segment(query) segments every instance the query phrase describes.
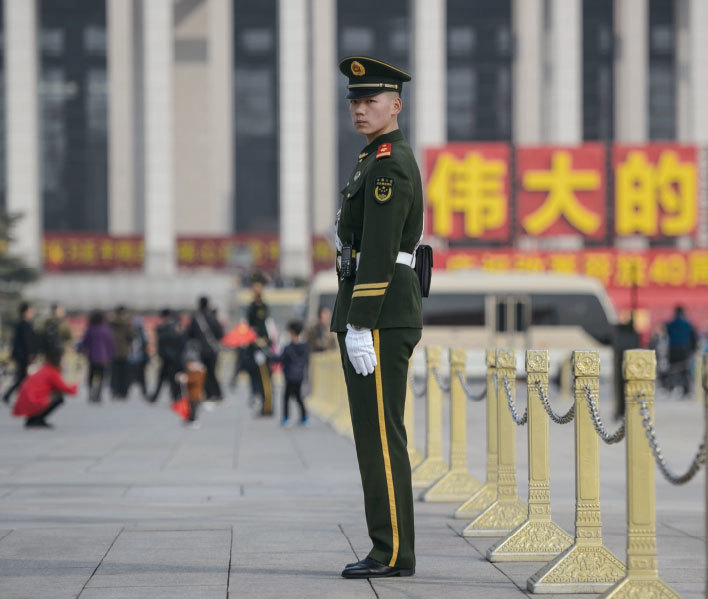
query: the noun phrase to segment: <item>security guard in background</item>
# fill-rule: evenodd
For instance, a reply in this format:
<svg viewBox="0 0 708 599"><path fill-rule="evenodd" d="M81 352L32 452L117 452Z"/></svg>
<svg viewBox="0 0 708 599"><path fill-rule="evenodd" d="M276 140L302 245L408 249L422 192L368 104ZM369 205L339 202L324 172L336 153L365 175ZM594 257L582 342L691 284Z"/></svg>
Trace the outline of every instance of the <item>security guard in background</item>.
<svg viewBox="0 0 708 599"><path fill-rule="evenodd" d="M364 578L413 575L415 570L413 497L404 418L407 374L410 357L421 336L422 316L420 283L414 269L415 251L423 232L423 196L420 174L412 152L398 126L397 118L402 109L401 86L412 78L402 70L375 59L357 56L343 59L338 66L348 80L349 109L355 131L365 136L368 144L359 155L355 166L342 191L342 204L337 221L339 287L330 329L337 333L347 387L356 448L364 494L366 519L373 548L364 560L346 566L342 573L344 578Z"/></svg>
<svg viewBox="0 0 708 599"><path fill-rule="evenodd" d="M247 365L252 384L252 393L262 396L261 416L272 416L273 412L272 389L269 361L271 342L267 327L267 321L270 316L270 311L268 306L262 298L265 279L260 273L255 273L251 281L251 289L253 293L253 299L248 309L247 317L248 323L254 330L258 336L257 340L247 348Z"/></svg>

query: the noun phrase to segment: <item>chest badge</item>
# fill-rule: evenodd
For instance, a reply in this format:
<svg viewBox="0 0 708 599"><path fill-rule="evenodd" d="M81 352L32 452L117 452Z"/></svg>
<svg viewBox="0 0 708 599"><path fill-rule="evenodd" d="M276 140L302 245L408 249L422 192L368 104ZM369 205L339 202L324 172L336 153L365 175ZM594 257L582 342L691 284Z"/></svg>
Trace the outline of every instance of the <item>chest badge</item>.
<svg viewBox="0 0 708 599"><path fill-rule="evenodd" d="M392 196L393 188L393 179L386 177L377 177L375 184L374 195L376 200L380 203L384 203L388 201Z"/></svg>
<svg viewBox="0 0 708 599"><path fill-rule="evenodd" d="M354 182L355 180L356 182L361 175L361 172L359 171L357 171L354 176L353 178Z"/></svg>

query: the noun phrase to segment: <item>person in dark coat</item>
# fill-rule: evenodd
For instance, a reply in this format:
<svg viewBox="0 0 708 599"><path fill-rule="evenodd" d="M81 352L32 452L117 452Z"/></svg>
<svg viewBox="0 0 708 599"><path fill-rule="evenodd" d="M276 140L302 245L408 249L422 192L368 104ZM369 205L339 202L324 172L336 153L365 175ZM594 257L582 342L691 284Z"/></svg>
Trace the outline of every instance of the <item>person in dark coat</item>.
<svg viewBox="0 0 708 599"><path fill-rule="evenodd" d="M112 331L106 322L103 312L97 310L91 313L88 327L79 348L85 353L89 363L88 381L89 393L89 401L96 403L101 402L101 392L107 370L112 361L115 350L115 343Z"/></svg>
<svg viewBox="0 0 708 599"><path fill-rule="evenodd" d="M72 334L69 324L66 319L66 312L63 306L56 302L51 305L50 314L46 320L41 330L41 349L42 353L46 354L59 351L64 352L70 344L72 340Z"/></svg>
<svg viewBox="0 0 708 599"><path fill-rule="evenodd" d="M34 311L30 304L26 302L22 302L19 307L19 315L20 319L15 328L11 356L15 363L15 377L12 385L4 394L3 401L8 404L12 395L16 391L27 376L28 368L31 363L34 359L39 349L38 344L38 339L31 321L34 317Z"/></svg>
<svg viewBox="0 0 708 599"><path fill-rule="evenodd" d="M199 298L198 308L193 314L187 333L187 339L193 339L199 342L201 360L206 368L205 394L208 401L217 401L223 399L222 391L216 375L216 366L220 348L220 341L224 334L222 327L209 305L209 299L204 296Z"/></svg>
<svg viewBox="0 0 708 599"><path fill-rule="evenodd" d="M116 309L114 316L110 324L115 342L115 350L111 366L111 388L114 398L119 399L124 399L127 397L130 380L130 366L128 360L132 342L135 336L134 328L127 310L124 306L120 305Z"/></svg>
<svg viewBox="0 0 708 599"><path fill-rule="evenodd" d="M692 357L697 347L698 339L696 332L692 324L686 319L684 309L681 305L675 307L674 319L666 324L669 349L669 367L673 384L682 387L684 396L689 394L691 387L691 367Z"/></svg>
<svg viewBox="0 0 708 599"><path fill-rule="evenodd" d="M283 374L286 382L283 400L283 409L281 425L286 427L289 423L289 398L294 398L298 404L300 411L300 423L305 425L308 421L306 409L302 399L302 385L307 372L309 355L307 343L301 342L302 324L298 321L291 321L287 326L291 341L283 350L279 358L283 368Z"/></svg>
<svg viewBox="0 0 708 599"><path fill-rule="evenodd" d="M183 335L179 328L174 312L169 309L164 309L161 313L161 322L156 329L157 341L157 353L161 360L161 364L156 387L150 398L151 403L157 401L163 383L167 383L170 390L171 396L173 402L180 399L180 385L176 378L181 365L181 357L184 347L184 340Z"/></svg>
<svg viewBox="0 0 708 599"><path fill-rule="evenodd" d="M256 340L245 349L244 364L249 373L251 380L251 391L253 396L262 398L261 407L261 415L268 416L273 415L272 383L270 370L271 350L271 340L268 329L267 322L270 317L269 308L263 298L263 293L265 278L259 272L252 277L251 288L253 295L253 299L248 309L247 316L248 323L254 330L258 336Z"/></svg>
<svg viewBox="0 0 708 599"><path fill-rule="evenodd" d="M133 329L134 335L128 355L129 373L129 388L134 383L138 384L144 399L149 400L146 383L146 369L150 359L147 337L143 325L142 318L136 316L133 320Z"/></svg>
<svg viewBox="0 0 708 599"><path fill-rule="evenodd" d="M61 375L61 364L62 352L58 350L47 351L45 364L35 373L25 379L20 388L18 399L13 409L13 415L26 417L25 428L53 428L46 420L47 416L64 402L62 393L76 395L78 385L65 382Z"/></svg>

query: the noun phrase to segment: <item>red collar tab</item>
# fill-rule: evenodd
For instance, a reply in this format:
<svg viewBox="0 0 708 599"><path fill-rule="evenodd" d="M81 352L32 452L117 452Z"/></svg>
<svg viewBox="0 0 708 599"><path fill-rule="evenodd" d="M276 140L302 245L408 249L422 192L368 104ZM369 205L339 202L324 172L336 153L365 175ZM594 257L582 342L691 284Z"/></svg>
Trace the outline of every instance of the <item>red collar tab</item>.
<svg viewBox="0 0 708 599"><path fill-rule="evenodd" d="M379 145L377 150L376 159L378 159L391 156L391 143L384 143Z"/></svg>

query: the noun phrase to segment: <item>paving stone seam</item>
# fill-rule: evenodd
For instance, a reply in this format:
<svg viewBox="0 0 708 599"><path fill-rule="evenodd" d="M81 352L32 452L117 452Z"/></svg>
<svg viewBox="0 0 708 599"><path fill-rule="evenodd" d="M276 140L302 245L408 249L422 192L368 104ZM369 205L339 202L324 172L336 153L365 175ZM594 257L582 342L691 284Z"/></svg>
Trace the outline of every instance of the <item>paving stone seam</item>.
<svg viewBox="0 0 708 599"><path fill-rule="evenodd" d="M511 577L494 562L489 562L491 566L495 568L499 572L525 597L532 597L525 591L527 590L521 588ZM470 539L462 535L457 531L448 523L445 525L452 531L455 536L460 538L477 552L484 561L486 561L486 555L479 551L477 547L471 543ZM488 540L493 541L493 538Z"/></svg>
<svg viewBox="0 0 708 599"><path fill-rule="evenodd" d="M688 533L683 530L671 525L664 522L658 522L665 527L678 533L682 536L687 537L703 542L705 541L705 536L699 536L692 534Z"/></svg>
<svg viewBox="0 0 708 599"><path fill-rule="evenodd" d="M231 534L229 550L229 559L227 572L226 595L226 599L229 599L230 582L230 578L232 563L233 552L234 538L234 526L230 527Z"/></svg>
<svg viewBox="0 0 708 599"><path fill-rule="evenodd" d="M341 523L338 523L338 527L347 541L357 561L361 561L349 537L346 533ZM371 579L366 579L372 591L377 599L380 599L378 592L377 592Z"/></svg>
<svg viewBox="0 0 708 599"><path fill-rule="evenodd" d="M76 597L76 599L80 599L81 596L91 580L98 570L118 539L125 529L125 527L121 527L120 529L95 568L91 574L85 582L81 590Z"/></svg>
<svg viewBox="0 0 708 599"><path fill-rule="evenodd" d="M295 453L302 465L305 470L309 470L309 466L305 459L301 449L296 440L294 435L290 431L286 431L289 439L293 447Z"/></svg>
<svg viewBox="0 0 708 599"><path fill-rule="evenodd" d="M180 440L176 441L170 449L164 461L160 466L159 470L160 472L165 471L176 454L183 442L183 439L178 439Z"/></svg>
<svg viewBox="0 0 708 599"><path fill-rule="evenodd" d="M5 534L0 537L0 542L9 536L15 529L11 529L13 530L10 530Z"/></svg>

